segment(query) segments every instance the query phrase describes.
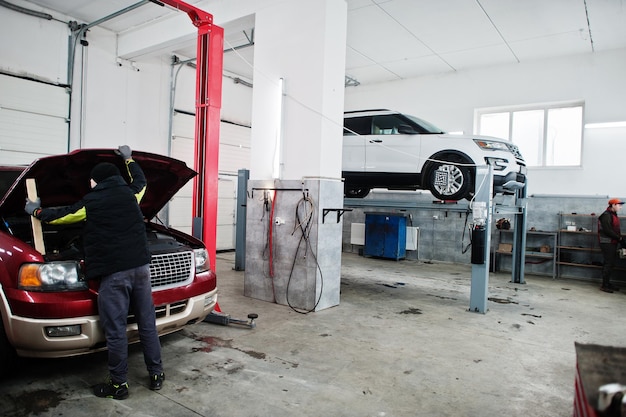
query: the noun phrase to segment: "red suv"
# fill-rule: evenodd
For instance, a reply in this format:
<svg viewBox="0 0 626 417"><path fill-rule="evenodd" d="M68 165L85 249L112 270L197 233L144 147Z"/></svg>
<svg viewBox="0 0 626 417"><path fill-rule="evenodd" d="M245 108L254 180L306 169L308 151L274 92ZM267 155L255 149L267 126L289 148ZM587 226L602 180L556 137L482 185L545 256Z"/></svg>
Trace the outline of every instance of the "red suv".
<svg viewBox="0 0 626 417"><path fill-rule="evenodd" d="M98 281L85 280L83 270L83 223L57 226L42 224L44 249L40 251L35 249L31 217L24 212L27 178L35 178L42 206L48 207L68 205L76 201L89 191L89 172L99 162L115 163L126 176L127 171L118 155L111 149L85 149L63 155L40 158L27 167L4 166L0 168L0 335L0 375L11 368L15 354L26 357L63 357L89 353L106 349L104 334L100 326L97 307ZM133 151L133 159L141 165L147 179L147 189L141 203L149 245L152 256L150 267L153 294L159 335L171 333L189 324L201 321L214 309L217 301L216 276L210 267L206 248L200 240L152 220L177 191L197 174L183 162L155 154ZM138 341L137 327L129 310L127 332L130 343Z"/></svg>

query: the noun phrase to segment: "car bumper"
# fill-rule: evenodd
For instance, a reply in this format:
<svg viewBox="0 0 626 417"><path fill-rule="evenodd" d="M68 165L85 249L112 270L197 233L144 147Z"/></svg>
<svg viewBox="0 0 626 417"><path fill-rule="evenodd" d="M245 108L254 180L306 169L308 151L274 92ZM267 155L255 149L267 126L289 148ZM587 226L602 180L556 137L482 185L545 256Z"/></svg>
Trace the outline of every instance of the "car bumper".
<svg viewBox="0 0 626 417"><path fill-rule="evenodd" d="M26 357L52 358L65 357L90 353L106 349L104 334L99 323L99 316L80 317L67 319L34 319L12 315L4 295L1 291L4 325L9 341L19 355ZM191 323L202 321L215 307L217 303L217 289L176 303L158 306L156 323L159 336L174 332ZM80 334L64 336L49 336L47 329L54 328L61 331L69 326L80 326ZM139 341L137 326L134 322L127 325L127 331L129 343L134 343Z"/></svg>
<svg viewBox="0 0 626 417"><path fill-rule="evenodd" d="M504 184L510 183L517 183L526 184L526 167L520 167L520 172L510 172L506 175L502 176L494 175L494 189L496 192L509 191L515 191L513 190L505 190Z"/></svg>

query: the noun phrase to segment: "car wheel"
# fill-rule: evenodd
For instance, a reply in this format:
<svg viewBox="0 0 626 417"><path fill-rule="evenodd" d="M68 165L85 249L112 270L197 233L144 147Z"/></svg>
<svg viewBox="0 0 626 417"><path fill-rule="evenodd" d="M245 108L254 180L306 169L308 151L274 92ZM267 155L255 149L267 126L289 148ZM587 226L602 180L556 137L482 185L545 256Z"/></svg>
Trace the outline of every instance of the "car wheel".
<svg viewBox="0 0 626 417"><path fill-rule="evenodd" d="M370 188L346 188L344 192L344 196L347 198L363 198L369 194L370 190Z"/></svg>
<svg viewBox="0 0 626 417"><path fill-rule="evenodd" d="M460 200L471 195L473 189L471 169L467 166L456 164L454 162L462 163L460 161L449 161L452 163L442 162L435 163L429 171L427 187L436 198L442 200Z"/></svg>

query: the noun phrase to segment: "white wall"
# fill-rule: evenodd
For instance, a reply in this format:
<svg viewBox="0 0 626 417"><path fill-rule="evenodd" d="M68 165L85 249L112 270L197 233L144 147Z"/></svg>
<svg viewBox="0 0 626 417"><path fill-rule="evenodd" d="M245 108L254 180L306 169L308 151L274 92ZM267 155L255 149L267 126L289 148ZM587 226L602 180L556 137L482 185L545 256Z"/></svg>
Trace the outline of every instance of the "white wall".
<svg viewBox="0 0 626 417"><path fill-rule="evenodd" d="M626 120L626 49L587 55L439 75L370 86L349 87L345 91L345 108L349 110L361 108L391 108L423 117L446 130L472 132L475 108L564 101L581 99L585 101L585 122L590 123ZM121 68L116 65L116 37L112 34L97 27L88 32L87 65L85 90L84 125L80 126L80 92L76 83L73 100L71 148L104 146L112 148L124 142L135 148L161 153L168 153L170 73L170 58L147 58L137 62L138 73L126 63ZM583 162L581 167L552 169L530 169L529 194L616 195L626 197L626 188L622 184L623 157L626 153L626 128L589 130L584 131ZM69 32L65 24L55 20L47 21L2 8L0 15L0 71L37 78L60 84L66 83L67 39ZM224 77L222 119L246 125L251 125L252 89ZM190 69L182 69L177 85L176 107L193 111L195 100L195 72ZM14 0L17 5L34 8L32 3ZM83 144L77 142L82 127L84 131ZM73 19L52 13L58 19L66 21ZM82 57L77 56L77 68Z"/></svg>
<svg viewBox="0 0 626 417"><path fill-rule="evenodd" d="M250 179L270 179L279 172L276 166L280 166L280 173L275 178L291 180L312 177L341 178L341 140L342 134L346 28L347 10L345 3L332 0L311 2L287 2L260 10L256 15L254 73L253 122L251 142L253 156L250 169ZM299 54L306 54L305 60ZM282 77L284 85L279 82Z"/></svg>
<svg viewBox="0 0 626 417"><path fill-rule="evenodd" d="M49 21L21 14L0 6L0 70L15 74L23 75L56 83L64 84L67 80L67 38L69 34L68 26L53 20ZM32 4L21 2L11 2L22 7L32 8Z"/></svg>
<svg viewBox="0 0 626 417"><path fill-rule="evenodd" d="M71 118L71 138L70 149L102 147L116 147L121 144L127 144L134 149L167 154L169 145L171 57L147 57L136 61L137 72L127 60L120 66L116 63L117 40L116 35L99 27L89 29L86 39L90 45L77 50ZM31 77L52 83L67 84L67 55L69 30L65 22L76 19L40 8L36 10L51 13L57 20L48 21L0 7L0 71L15 75ZM251 89L224 77L221 119L247 125L251 124ZM176 108L194 112L195 102L195 70L183 67L177 81ZM36 5L18 0L12 3L34 10ZM84 88L81 89L81 74L84 80Z"/></svg>
<svg viewBox="0 0 626 417"><path fill-rule="evenodd" d="M345 88L345 110L372 108L388 108L412 114L430 121L446 131L462 131L472 134L474 123L474 111L478 108L580 100L585 102L585 123L593 123L615 121L626 121L626 78L623 74L626 67L626 48L607 52L467 71L373 85ZM554 194L593 195L597 194L626 196L626 188L623 184L621 168L626 150L626 128L608 129L585 129L584 134L582 167L569 168L534 168L529 171L529 194Z"/></svg>
<svg viewBox="0 0 626 417"><path fill-rule="evenodd" d="M222 99L221 118L226 121L245 126L250 126L252 117L252 89L234 81L232 76L225 75L222 80ZM196 76L195 69L185 65L179 72L176 80L175 109L190 112L195 112L195 102Z"/></svg>

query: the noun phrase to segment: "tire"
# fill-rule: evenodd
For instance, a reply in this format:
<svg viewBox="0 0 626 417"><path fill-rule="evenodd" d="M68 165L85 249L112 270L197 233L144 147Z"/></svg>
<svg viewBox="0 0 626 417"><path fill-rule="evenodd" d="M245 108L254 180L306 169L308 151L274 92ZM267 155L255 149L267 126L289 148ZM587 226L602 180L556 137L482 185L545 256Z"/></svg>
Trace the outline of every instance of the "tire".
<svg viewBox="0 0 626 417"><path fill-rule="evenodd" d="M470 197L473 191L473 177L471 167L459 164L467 164L462 160L452 161L451 159L450 163L444 162L438 162L433 164L429 170L426 187L430 190L434 197L440 200L459 200Z"/></svg>
<svg viewBox="0 0 626 417"><path fill-rule="evenodd" d="M369 188L346 188L344 192L344 196L347 198L362 198L366 197L369 193L371 189Z"/></svg>

